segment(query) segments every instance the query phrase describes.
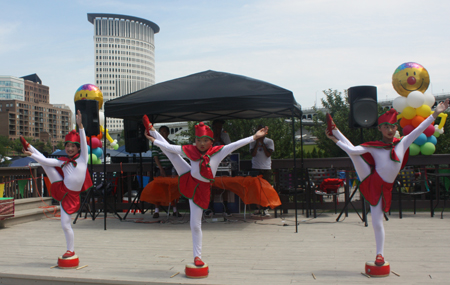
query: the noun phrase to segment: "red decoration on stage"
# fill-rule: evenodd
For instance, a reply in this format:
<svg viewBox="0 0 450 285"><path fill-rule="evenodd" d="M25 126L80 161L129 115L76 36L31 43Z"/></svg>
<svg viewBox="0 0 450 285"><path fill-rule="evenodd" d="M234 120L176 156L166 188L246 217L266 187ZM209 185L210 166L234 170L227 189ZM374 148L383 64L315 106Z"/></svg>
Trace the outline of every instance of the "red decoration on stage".
<svg viewBox="0 0 450 285"><path fill-rule="evenodd" d="M74 255L73 257L67 258L58 257L58 267L64 269L73 269L78 267L79 265L79 259L77 255Z"/></svg>
<svg viewBox="0 0 450 285"><path fill-rule="evenodd" d="M385 264L381 266L377 266L373 261L369 262L366 262L365 267L365 273L370 276L373 277L385 277L389 276L390 272L390 266L389 262L385 262Z"/></svg>
<svg viewBox="0 0 450 285"><path fill-rule="evenodd" d="M208 277L209 272L209 268L207 264L205 262L205 265L199 267L194 265L193 263L186 265L185 270L186 277L191 278L204 278Z"/></svg>

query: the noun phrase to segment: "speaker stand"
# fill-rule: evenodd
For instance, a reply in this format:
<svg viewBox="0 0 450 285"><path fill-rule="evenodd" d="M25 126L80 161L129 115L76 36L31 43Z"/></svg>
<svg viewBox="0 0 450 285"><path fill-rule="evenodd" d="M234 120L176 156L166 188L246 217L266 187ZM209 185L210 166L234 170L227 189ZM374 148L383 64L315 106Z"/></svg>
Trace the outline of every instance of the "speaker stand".
<svg viewBox="0 0 450 285"><path fill-rule="evenodd" d="M143 171L142 156L142 152L139 153L140 157L140 185L138 193L134 198L132 202L123 219L124 220L126 220L127 216L133 207L137 210L140 210L143 215L145 213L143 207L141 208L139 204L142 191L144 187L143 186ZM135 214L136 212L136 211L133 213Z"/></svg>

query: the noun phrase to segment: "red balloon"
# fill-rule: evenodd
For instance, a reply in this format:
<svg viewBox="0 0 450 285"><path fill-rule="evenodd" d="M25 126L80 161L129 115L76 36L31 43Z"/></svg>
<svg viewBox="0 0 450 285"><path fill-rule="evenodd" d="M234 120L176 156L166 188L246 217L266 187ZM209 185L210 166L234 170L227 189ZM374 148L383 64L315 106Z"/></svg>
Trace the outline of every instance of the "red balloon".
<svg viewBox="0 0 450 285"><path fill-rule="evenodd" d="M414 131L414 127L411 125L406 125L403 129L403 135L405 136L409 134L413 129Z"/></svg>
<svg viewBox="0 0 450 285"><path fill-rule="evenodd" d="M435 130L435 126L434 128L433 124L432 124L428 126L423 133L428 137L429 137L434 134Z"/></svg>
<svg viewBox="0 0 450 285"><path fill-rule="evenodd" d="M92 149L95 149L99 147L102 147L101 142L97 137L93 136L91 138L91 142L92 144L91 145Z"/></svg>

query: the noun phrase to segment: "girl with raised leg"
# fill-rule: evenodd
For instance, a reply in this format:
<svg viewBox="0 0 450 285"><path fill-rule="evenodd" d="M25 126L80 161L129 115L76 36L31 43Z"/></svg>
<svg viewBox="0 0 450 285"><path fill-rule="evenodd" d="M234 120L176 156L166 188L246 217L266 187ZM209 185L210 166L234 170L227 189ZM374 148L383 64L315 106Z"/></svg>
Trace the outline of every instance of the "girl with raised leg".
<svg viewBox="0 0 450 285"><path fill-rule="evenodd" d="M328 138L332 140L343 150L348 154L352 161L361 183L359 188L365 200L369 202L372 215L372 225L374 230L376 245L376 256L375 265L380 266L384 265L384 253L385 233L383 223L384 212L388 212L391 206L392 192L393 184L399 172L405 165L409 156L409 147L420 134L437 118L439 114L447 109L449 105L449 98L437 105L434 113L425 120L416 128L410 133L400 139L394 137L397 130L397 117L398 113L392 109L381 115L378 119L378 129L382 135L382 141L364 143L358 146L354 146L338 129L331 118L330 114L327 114L327 126L326 133Z"/></svg>
<svg viewBox="0 0 450 285"><path fill-rule="evenodd" d="M67 250L62 257L69 258L75 256L74 245L74 233L71 226L71 219L70 215L78 211L80 204L80 192L86 190L93 185L87 169L88 153L85 132L82 123L82 117L79 109L76 116L76 120L79 130L79 134L73 129L65 138L65 148L68 158L52 159L54 158L47 158L26 141L21 135L20 139L23 146L23 153L34 159L41 164L51 183L51 194L54 199L60 201L61 211L61 225L65 235L66 240Z"/></svg>

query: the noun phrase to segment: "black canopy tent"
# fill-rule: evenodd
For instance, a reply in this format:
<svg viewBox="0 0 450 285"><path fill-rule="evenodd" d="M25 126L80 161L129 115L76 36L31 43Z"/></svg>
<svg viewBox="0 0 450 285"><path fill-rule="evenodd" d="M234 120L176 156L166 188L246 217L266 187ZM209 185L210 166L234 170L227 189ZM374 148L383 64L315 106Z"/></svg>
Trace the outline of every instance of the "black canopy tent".
<svg viewBox="0 0 450 285"><path fill-rule="evenodd" d="M294 168L296 168L294 117L299 118L301 123L301 106L296 102L292 92L278 86L259 80L239 75L209 70L206 71L159 83L119 98L108 101L104 104L105 117L140 120L143 115L148 115L152 123L190 121L201 121L219 119L227 120L234 119L269 118L283 117L292 118L292 131L294 154ZM297 231L297 203L295 207L296 219L296 233Z"/></svg>

